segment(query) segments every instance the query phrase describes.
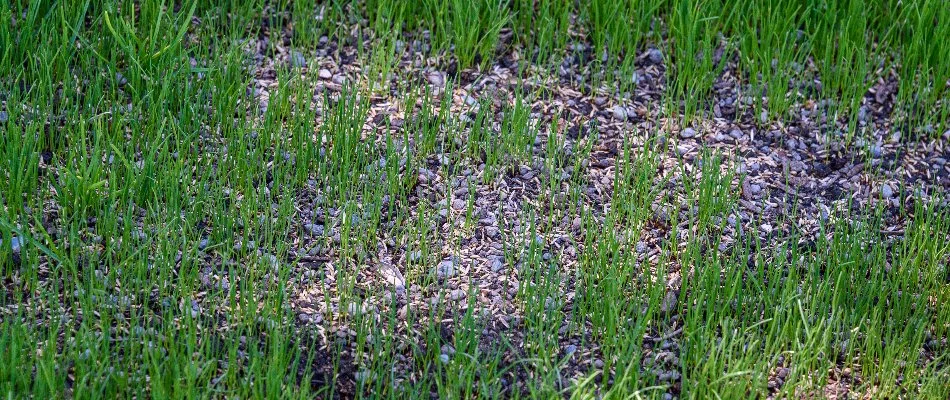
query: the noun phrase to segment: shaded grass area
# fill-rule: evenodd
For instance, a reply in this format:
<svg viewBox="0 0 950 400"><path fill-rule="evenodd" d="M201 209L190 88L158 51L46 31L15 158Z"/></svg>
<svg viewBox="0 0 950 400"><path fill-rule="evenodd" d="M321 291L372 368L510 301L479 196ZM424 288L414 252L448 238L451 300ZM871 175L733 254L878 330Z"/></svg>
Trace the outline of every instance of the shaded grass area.
<svg viewBox="0 0 950 400"><path fill-rule="evenodd" d="M849 115L855 113L873 80L894 73L900 78L895 120L934 137L947 122L948 10L939 2L764 2L666 1L592 2L494 0L397 2L380 0L362 3L248 2L16 2L0 10L2 125L0 207L0 394L9 397L243 397L328 397L453 398L492 397L663 398L823 397L844 389L859 396L947 398L950 271L947 267L950 215L942 198L903 197L896 216L879 209L845 210L825 218L820 236L801 241L791 213L788 228L728 235L742 177L735 155L704 152L698 165L683 162L675 196L664 193L663 143L627 131L617 155L609 201L595 201L584 191L597 134L572 138L558 120L540 123L530 105L543 95L528 91L499 102L479 97L465 114L451 110L452 93L397 74L409 37L423 36L426 53L457 69L488 68L511 47L520 49L524 62L554 69L575 42L590 43L580 55L599 65L585 81L627 91L634 62L648 47L660 48L667 75L666 114L685 125L709 109L703 103L726 58L734 57L754 94L754 112L780 121L796 98L794 82L822 82L815 90ZM477 300L477 285L445 291L443 259L456 255L480 218L476 189L497 186L529 165L542 172L539 201L525 202L514 220L499 212L504 256L516 318L511 334L488 330L491 318ZM319 45L322 35L340 46L369 37L380 45L360 55L367 77L333 92L315 93L319 75L300 73L307 54L271 70L259 69L263 60ZM423 286L437 301L428 309L410 304L393 291L388 303L370 304L361 281L385 262L379 247L405 249L404 291ZM367 132L370 104L380 92L402 99L392 105L403 117L400 129ZM563 219L578 221L576 255L553 251L547 241ZM292 303L302 287L318 287L323 310L302 323ZM441 186L447 205L421 200L418 188L433 179L421 170L461 180ZM653 228L667 230L656 259L639 250L640 237ZM253 80L272 71L276 82L262 107ZM907 222L900 236L884 230L886 218ZM668 220L656 217L655 205L672 210ZM303 248L301 231L314 237L315 247ZM449 235L433 227L449 223Z"/></svg>

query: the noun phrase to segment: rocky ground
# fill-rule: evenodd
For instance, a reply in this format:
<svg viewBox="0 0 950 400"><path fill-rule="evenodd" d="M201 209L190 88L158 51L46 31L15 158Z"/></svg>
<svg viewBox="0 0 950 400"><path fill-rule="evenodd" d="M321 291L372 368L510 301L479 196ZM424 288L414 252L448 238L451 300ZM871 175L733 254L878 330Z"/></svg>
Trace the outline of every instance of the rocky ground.
<svg viewBox="0 0 950 400"><path fill-rule="evenodd" d="M393 311L404 321L395 328L407 345L430 320L405 320L408 309L423 317L436 308L446 308L445 335L452 336L451 317L472 307L483 319L483 346L493 347L500 337L511 344L503 361L510 364L521 358L526 309L516 299L522 280L518 255L534 241L544 259L557 258L563 300L558 342L566 359L564 384L604 365L596 343L577 330L569 329L573 292L573 271L588 231L579 209L593 210L595 221L614 205L615 176L625 141L636 152L653 147L657 157L656 193L646 227L633 245L643 263L668 262L667 292L662 311L673 317L645 334L644 353L656 361L660 382L671 384L670 396L678 394L677 360L683 326L676 318L682 273L678 265L662 256L671 232L688 233L689 205L676 199L685 199L683 180L699 172L704 152L723 156L723 168L733 171L729 189L739 205L729 213L719 251L726 253L739 235L754 234L765 241L793 236L806 246L832 217L879 207L886 215L885 235L901 236L905 222L897 211L903 199L940 194L950 185L947 142L950 130L937 140L894 125L891 113L896 83L892 74L872 85L858 113L855 140L846 143L847 121L828 114L829 102L810 97L809 82L802 82L788 94L794 101L789 121L766 121L754 112L746 83L739 81L734 61L727 59L701 114L687 127L669 113L664 98L666 67L661 50L647 49L637 59L636 90L621 93L607 85L590 85L589 50L579 43L559 67L538 69L516 53L509 53L487 68L457 72L444 58L425 55L422 41L409 42L395 73L393 90L372 96L363 136L382 145L385 134L399 134L418 106L406 103L396 84L409 81L429 88L437 95L451 89L451 113L469 122L484 98L497 105L513 102L515 93L544 93L532 99L531 119L546 128L555 120L559 133L543 127L533 147L531 159L491 184L481 179L485 165L443 148L421 168L410 196L410 220L428 226L434 239L425 258L404 235L393 237L384 229L379 230L378 245L359 268L352 269L332 244L340 242L339 210L320 202L319 188L313 187L297 207L300 230L291 234L292 302L301 332L315 332L329 349L335 338L355 335L344 316L358 308L378 315ZM364 81L355 48L321 39L318 47L309 52L287 48L270 58L259 54L253 92L263 108L277 85L276 70L289 63L297 74L319 76L314 98L338 92L349 83ZM567 166L551 169L546 164L546 144L559 134L565 156L588 144L592 147L577 178ZM353 282L361 304L341 304L336 285L341 269L358 273ZM846 394L850 371L839 371L841 380L829 384L826 397ZM528 371L515 368L505 385L525 385ZM395 367L398 379L413 380L412 360ZM581 182L579 207L569 207L574 182ZM344 355L347 370L358 378L360 361ZM549 228L531 238L531 225L550 220ZM769 386L780 386L787 369L777 368ZM463 129L454 140L465 142L467 132ZM449 356L455 349L443 347L440 351ZM419 278L433 271L437 279Z"/></svg>

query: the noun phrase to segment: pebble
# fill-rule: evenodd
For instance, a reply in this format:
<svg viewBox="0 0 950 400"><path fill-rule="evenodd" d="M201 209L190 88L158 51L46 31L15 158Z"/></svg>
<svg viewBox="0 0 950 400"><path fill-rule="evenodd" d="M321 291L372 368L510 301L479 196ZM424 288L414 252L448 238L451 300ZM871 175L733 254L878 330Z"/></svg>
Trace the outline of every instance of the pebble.
<svg viewBox="0 0 950 400"><path fill-rule="evenodd" d="M627 113L625 108L621 106L618 105L611 108L611 110L615 119L622 121L626 120L627 116Z"/></svg>
<svg viewBox="0 0 950 400"><path fill-rule="evenodd" d="M593 361L593 365L594 367L599 369L604 367L605 363L600 359L596 359Z"/></svg>
<svg viewBox="0 0 950 400"><path fill-rule="evenodd" d="M201 239L198 245L198 249L201 250L203 250L207 248L209 244L209 240L208 238L205 238Z"/></svg>
<svg viewBox="0 0 950 400"><path fill-rule="evenodd" d="M885 183L881 187L881 193L883 197L888 199L892 197L893 197L894 193L893 194L893 189L890 185Z"/></svg>
<svg viewBox="0 0 950 400"><path fill-rule="evenodd" d="M429 73L426 77L429 82L430 83L435 86L442 86L444 83L444 79L441 73L435 72L431 73Z"/></svg>
<svg viewBox="0 0 950 400"><path fill-rule="evenodd" d="M11 243L11 247L12 253L17 254L19 253L21 248L20 241L18 237L12 237L10 243ZM4 245L3 244L3 240L1 238L0 240L0 246Z"/></svg>
<svg viewBox="0 0 950 400"><path fill-rule="evenodd" d="M674 290L667 291L667 293L662 303L661 304L660 311L664 313L668 313L674 310L678 299L678 291Z"/></svg>
<svg viewBox="0 0 950 400"><path fill-rule="evenodd" d="M696 131L692 128L687 127L681 131L680 136L683 138L692 138L696 136Z"/></svg>
<svg viewBox="0 0 950 400"><path fill-rule="evenodd" d="M325 230L324 225L318 224L309 223L304 225L304 229L310 234L314 236L322 236L325 234Z"/></svg>
<svg viewBox="0 0 950 400"><path fill-rule="evenodd" d="M881 145L877 144L871 147L871 153L874 158L880 158L882 155L882 149Z"/></svg>
<svg viewBox="0 0 950 400"><path fill-rule="evenodd" d="M662 373L661 373L658 378L660 382L670 382L679 380L680 376L679 372L675 371L667 371Z"/></svg>
<svg viewBox="0 0 950 400"><path fill-rule="evenodd" d="M651 64L661 64L663 61L663 54L659 49L653 48L648 50L647 51L646 60Z"/></svg>
<svg viewBox="0 0 950 400"><path fill-rule="evenodd" d="M581 217L575 217L572 222L572 230L577 231L581 230L582 225L582 221Z"/></svg>
<svg viewBox="0 0 950 400"><path fill-rule="evenodd" d="M502 257L497 256L492 258L491 265L491 271L496 273L498 272L503 268L504 264Z"/></svg>
<svg viewBox="0 0 950 400"><path fill-rule="evenodd" d="M636 242L636 251L641 254L646 252L648 249L647 244L641 241Z"/></svg>
<svg viewBox="0 0 950 400"><path fill-rule="evenodd" d="M455 264L454 260L450 258L442 261L438 264L436 272L439 278L448 278L454 276L455 272Z"/></svg>
<svg viewBox="0 0 950 400"><path fill-rule="evenodd" d="M332 78L332 74L329 70L325 69L321 69L318 73L319 78L326 80L328 80Z"/></svg>
<svg viewBox="0 0 950 400"><path fill-rule="evenodd" d="M5 111L0 111L0 123L4 123L8 121L8 113Z"/></svg>
<svg viewBox="0 0 950 400"><path fill-rule="evenodd" d="M292 51L290 59L292 67L301 68L306 67L307 63L306 59L302 53L298 51Z"/></svg>
<svg viewBox="0 0 950 400"><path fill-rule="evenodd" d="M571 355L577 351L577 346L573 345L569 345L565 347L564 352L565 355Z"/></svg>

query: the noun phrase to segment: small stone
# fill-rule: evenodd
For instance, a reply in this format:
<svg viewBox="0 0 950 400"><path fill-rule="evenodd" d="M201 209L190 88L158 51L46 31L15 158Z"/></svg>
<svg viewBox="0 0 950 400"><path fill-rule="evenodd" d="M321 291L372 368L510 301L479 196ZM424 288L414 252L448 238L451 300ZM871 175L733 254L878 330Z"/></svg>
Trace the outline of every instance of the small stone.
<svg viewBox="0 0 950 400"><path fill-rule="evenodd" d="M600 369L604 367L605 363L600 359L595 359L593 362L593 366L596 368Z"/></svg>
<svg viewBox="0 0 950 400"><path fill-rule="evenodd" d="M5 111L0 111L0 123L4 123L8 121L8 113Z"/></svg>
<svg viewBox="0 0 950 400"><path fill-rule="evenodd" d="M574 345L567 345L564 350L564 354L569 356L573 354L577 351L577 347Z"/></svg>
<svg viewBox="0 0 950 400"><path fill-rule="evenodd" d="M677 290L669 290L666 295L660 306L660 311L664 313L668 313L672 312L675 308L677 303L678 298L678 294L679 294Z"/></svg>
<svg viewBox="0 0 950 400"><path fill-rule="evenodd" d="M332 78L332 74L329 70L325 69L321 69L318 73L319 78L324 80L328 80Z"/></svg>
<svg viewBox="0 0 950 400"><path fill-rule="evenodd" d="M648 249L647 244L641 241L638 241L635 246L638 253L645 253Z"/></svg>
<svg viewBox="0 0 950 400"><path fill-rule="evenodd" d="M279 266L279 262L278 258L274 255L269 253L263 253L261 256L264 261L269 264L272 268L276 270Z"/></svg>
<svg viewBox="0 0 950 400"><path fill-rule="evenodd" d="M875 144L875 145L871 147L871 153L872 157L876 158L880 158L882 155L882 149L881 145L877 144Z"/></svg>
<svg viewBox="0 0 950 400"><path fill-rule="evenodd" d="M572 226L571 226L573 231L578 231L581 229L582 225L582 218L580 217L575 217L572 222Z"/></svg>
<svg viewBox="0 0 950 400"><path fill-rule="evenodd" d="M17 237L12 237L11 240L11 251L14 253L20 253L21 249L21 243L19 238Z"/></svg>
<svg viewBox="0 0 950 400"><path fill-rule="evenodd" d="M683 138L692 138L696 136L696 131L692 128L687 127L681 131L680 136Z"/></svg>
<svg viewBox="0 0 950 400"><path fill-rule="evenodd" d="M452 208L456 210L461 210L465 209L466 205L465 201L461 199L454 199L452 202Z"/></svg>
<svg viewBox="0 0 950 400"><path fill-rule="evenodd" d="M785 368L783 367L778 369L777 373L777 377L782 379L784 380L788 376L790 371L789 368Z"/></svg>
<svg viewBox="0 0 950 400"><path fill-rule="evenodd" d="M431 72L433 73L429 73L426 77L430 84L434 85L435 86L442 86L444 83L444 79L441 73L435 72Z"/></svg>
<svg viewBox="0 0 950 400"><path fill-rule="evenodd" d="M675 371L667 371L662 373L661 373L658 378L660 382L673 382L679 380L680 376L679 372Z"/></svg>
<svg viewBox="0 0 950 400"><path fill-rule="evenodd" d="M447 364L450 360L449 355L445 354L441 354L439 357L440 361L445 364Z"/></svg>
<svg viewBox="0 0 950 400"><path fill-rule="evenodd" d="M292 51L290 57L290 61L292 66L296 68L303 68L307 66L307 62L306 59L302 53L298 51Z"/></svg>
<svg viewBox="0 0 950 400"><path fill-rule="evenodd" d="M455 272L455 264L454 260L450 258L442 261L438 264L436 272L439 278L448 278L454 276Z"/></svg>
<svg viewBox="0 0 950 400"><path fill-rule="evenodd" d="M884 198L888 199L892 197L893 197L894 193L893 189L890 185L885 183L881 187L881 193Z"/></svg>
<svg viewBox="0 0 950 400"><path fill-rule="evenodd" d="M325 227L321 224L317 224L309 223L304 225L304 229L312 236L324 236L325 232Z"/></svg>
<svg viewBox="0 0 950 400"><path fill-rule="evenodd" d="M663 63L663 55L661 51L655 48L650 48L652 49L647 50L646 59L649 63L655 65Z"/></svg>
<svg viewBox="0 0 950 400"><path fill-rule="evenodd" d="M491 271L494 272L498 272L503 268L504 264L502 257L497 257L497 256L492 258L491 265Z"/></svg>
<svg viewBox="0 0 950 400"><path fill-rule="evenodd" d="M615 119L622 121L626 120L627 116L627 113L625 108L621 106L618 105L611 108L611 110Z"/></svg>
<svg viewBox="0 0 950 400"><path fill-rule="evenodd" d="M198 249L201 250L203 250L207 248L209 244L209 240L208 238L205 238L201 239L198 245Z"/></svg>

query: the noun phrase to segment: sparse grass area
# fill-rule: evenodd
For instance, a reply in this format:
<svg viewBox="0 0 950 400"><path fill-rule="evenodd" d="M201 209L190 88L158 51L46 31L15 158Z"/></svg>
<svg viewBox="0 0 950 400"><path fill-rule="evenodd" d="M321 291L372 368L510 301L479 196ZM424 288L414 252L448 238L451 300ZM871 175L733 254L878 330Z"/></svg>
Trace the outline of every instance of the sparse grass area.
<svg viewBox="0 0 950 400"><path fill-rule="evenodd" d="M730 1L661 0L180 1L5 1L0 20L0 398L691 398L950 398L950 208L945 198L950 182L950 7L938 0Z"/></svg>

